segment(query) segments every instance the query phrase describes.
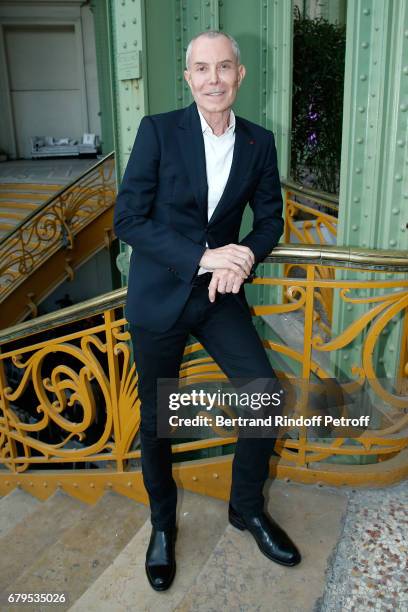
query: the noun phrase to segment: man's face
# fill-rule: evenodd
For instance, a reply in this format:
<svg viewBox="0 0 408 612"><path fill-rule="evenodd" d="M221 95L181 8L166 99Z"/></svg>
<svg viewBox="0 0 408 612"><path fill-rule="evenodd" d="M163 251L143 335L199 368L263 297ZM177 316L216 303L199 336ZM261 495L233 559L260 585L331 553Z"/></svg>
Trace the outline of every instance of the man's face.
<svg viewBox="0 0 408 612"><path fill-rule="evenodd" d="M193 97L200 111L209 113L220 112L230 109L234 103L238 89L245 74L245 66L237 64L236 58L230 40L224 36L212 38L202 36L193 42L188 69L184 73L185 78L190 87Z"/></svg>

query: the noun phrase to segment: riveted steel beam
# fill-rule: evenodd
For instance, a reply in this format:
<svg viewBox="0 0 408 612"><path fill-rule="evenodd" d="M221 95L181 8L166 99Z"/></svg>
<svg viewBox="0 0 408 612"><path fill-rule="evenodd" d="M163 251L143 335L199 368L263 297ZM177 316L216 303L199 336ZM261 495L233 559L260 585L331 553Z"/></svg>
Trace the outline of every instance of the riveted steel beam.
<svg viewBox="0 0 408 612"><path fill-rule="evenodd" d="M146 79L146 65L144 51L145 43L144 20L144 0L108 0L108 42L110 51L111 67L111 76L113 97L114 137L116 157L117 178L119 184L130 155L137 130L142 118L146 113L147 102ZM126 284L130 254L130 248L121 242L117 263L119 269L122 275L122 284Z"/></svg>
<svg viewBox="0 0 408 612"><path fill-rule="evenodd" d="M408 249L408 121L408 4L403 0L384 2L380 0L356 0L348 6L343 133L339 212L338 245L404 250ZM400 343L400 325L385 329L377 350L377 362L385 377L391 377L396 368ZM359 304L345 304L337 299L334 310L334 323L337 331L346 327L365 312L366 306ZM342 353L337 361L338 368L349 373L359 350L357 344ZM357 297L367 297L360 292ZM348 278L345 272L341 278Z"/></svg>
<svg viewBox="0 0 408 612"><path fill-rule="evenodd" d="M127 163L132 147L137 129L142 118L146 112L146 76L143 69L144 57L144 0L109 0L110 15L109 13L111 48L112 74L114 97L115 142L118 176L122 175Z"/></svg>
<svg viewBox="0 0 408 612"><path fill-rule="evenodd" d="M95 36L96 56L98 77L99 104L100 108L99 114L101 123L101 148L104 155L108 154L114 150L113 127L112 100L112 92L110 72L111 68L110 61L109 47L106 43L108 36L108 8L106 0L91 0L91 9L94 21Z"/></svg>

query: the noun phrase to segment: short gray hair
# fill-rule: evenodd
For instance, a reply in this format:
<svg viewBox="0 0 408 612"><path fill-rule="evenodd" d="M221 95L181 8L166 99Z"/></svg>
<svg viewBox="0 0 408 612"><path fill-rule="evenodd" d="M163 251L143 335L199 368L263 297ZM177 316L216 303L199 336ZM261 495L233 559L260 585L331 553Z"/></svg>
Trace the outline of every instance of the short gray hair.
<svg viewBox="0 0 408 612"><path fill-rule="evenodd" d="M194 41L203 36L211 38L216 38L222 36L228 39L231 43L236 60L239 65L240 61L240 49L238 44L236 40L230 35L224 32L216 30L207 30L200 33L190 40L186 52L186 68L188 69L192 48Z"/></svg>

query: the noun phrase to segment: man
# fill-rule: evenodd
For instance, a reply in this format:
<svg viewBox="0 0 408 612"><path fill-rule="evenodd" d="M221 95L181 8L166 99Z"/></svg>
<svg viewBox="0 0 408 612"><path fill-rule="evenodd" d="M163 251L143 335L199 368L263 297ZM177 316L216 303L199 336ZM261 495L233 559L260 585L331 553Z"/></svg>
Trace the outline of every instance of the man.
<svg viewBox="0 0 408 612"><path fill-rule="evenodd" d="M115 231L118 237L132 246L126 313L129 323L138 375L138 386L141 403L141 443L143 476L151 507L152 532L146 559L146 573L152 588L165 591L171 584L175 574L175 553L177 488L172 476L170 440L157 437L156 411L158 378L177 378L187 338L191 333L199 340L229 378L259 378L277 380L262 343L254 328L243 288L244 280L252 280L254 267L266 257L278 242L283 230L282 203L274 140L272 132L234 115L232 106L245 74L236 40L223 33L213 31L202 33L191 41L187 49L185 77L195 101L186 109L143 118L139 129L118 196L115 211ZM239 438L233 462L229 520L238 529L250 531L263 553L272 560L290 567L300 562L300 554L285 532L264 513L263 486L268 475L273 439ZM240 242L238 238L243 212L248 201L254 213L253 230Z"/></svg>

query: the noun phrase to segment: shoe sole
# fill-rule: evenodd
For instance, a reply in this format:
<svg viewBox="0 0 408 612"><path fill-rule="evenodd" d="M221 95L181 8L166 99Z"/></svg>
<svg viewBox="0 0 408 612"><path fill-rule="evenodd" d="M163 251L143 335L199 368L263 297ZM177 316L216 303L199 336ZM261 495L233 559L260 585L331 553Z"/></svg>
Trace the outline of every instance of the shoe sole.
<svg viewBox="0 0 408 612"><path fill-rule="evenodd" d="M267 558L272 561L284 566L289 567L293 567L299 564L301 562L288 563L278 559L272 556L267 554L260 546L255 538L254 539L261 553ZM234 517L229 514L229 521L231 525L241 531L247 530L247 528L243 522L238 517Z"/></svg>

